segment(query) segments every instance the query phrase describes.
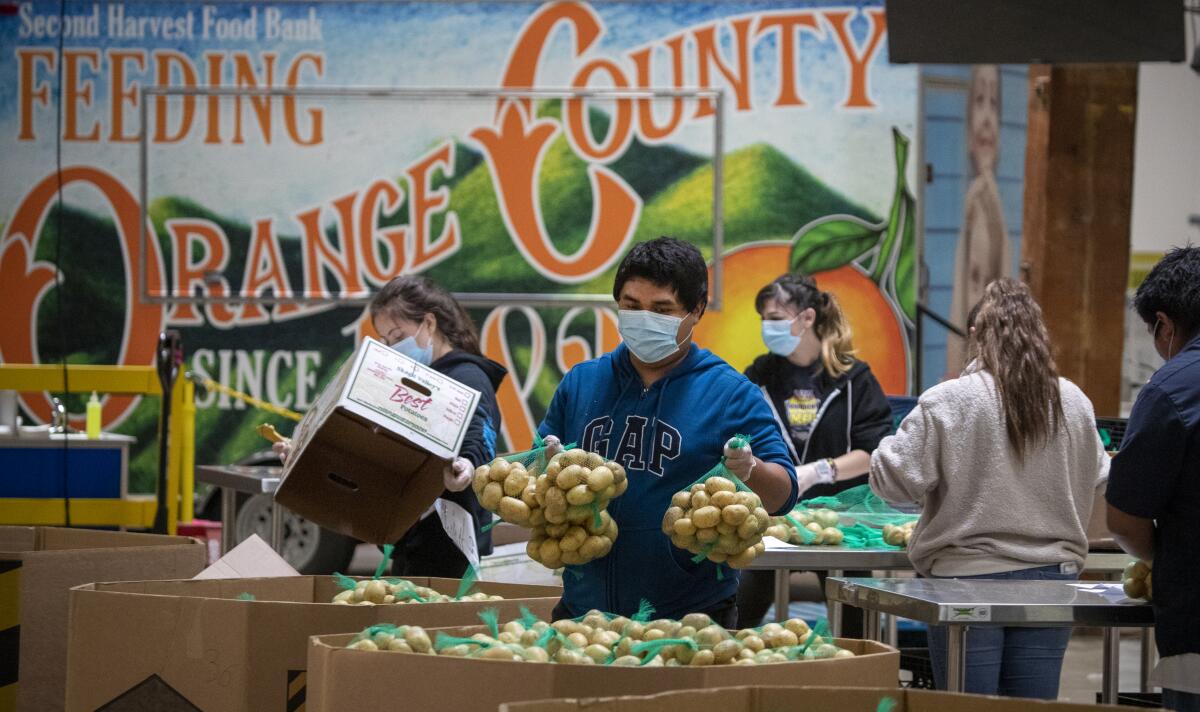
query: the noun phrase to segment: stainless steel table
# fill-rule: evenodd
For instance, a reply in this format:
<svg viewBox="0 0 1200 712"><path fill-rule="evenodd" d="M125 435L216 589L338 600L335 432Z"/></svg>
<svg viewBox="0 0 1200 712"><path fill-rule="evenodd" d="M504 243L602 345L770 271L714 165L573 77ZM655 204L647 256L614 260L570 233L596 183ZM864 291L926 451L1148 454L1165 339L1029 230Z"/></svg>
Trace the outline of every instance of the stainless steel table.
<svg viewBox="0 0 1200 712"><path fill-rule="evenodd" d="M1102 595L1082 590L1069 582L1041 581L927 579L829 578L826 585L827 596L844 604L949 627L947 686L951 692L962 692L965 680L965 636L968 627L1001 626L1096 626L1104 630L1102 703L1116 703L1119 662L1119 627L1145 628L1154 624L1153 608L1145 602L1109 599ZM866 616L868 637L878 638L878 616Z"/></svg>
<svg viewBox="0 0 1200 712"><path fill-rule="evenodd" d="M766 537L767 549L746 568L752 570L773 570L775 574L775 612L777 622L786 619L790 600L789 579L792 571L822 571L833 577L840 576L847 570L881 571L886 572L912 570L912 565L905 551L896 549L852 549L842 546L797 546L785 543L772 537ZM836 636L841 632L842 607L840 602L830 599L830 625ZM894 618L887 614L885 628L889 632L883 641L894 646L896 639Z"/></svg>
<svg viewBox="0 0 1200 712"><path fill-rule="evenodd" d="M282 472L282 467L229 465L225 466L197 466L195 480L219 487L221 491L221 549L222 555L237 544L235 540L236 512L236 493L241 492L253 495L266 494L273 495L278 487ZM283 555L283 509L278 503L272 501L270 544L274 550Z"/></svg>

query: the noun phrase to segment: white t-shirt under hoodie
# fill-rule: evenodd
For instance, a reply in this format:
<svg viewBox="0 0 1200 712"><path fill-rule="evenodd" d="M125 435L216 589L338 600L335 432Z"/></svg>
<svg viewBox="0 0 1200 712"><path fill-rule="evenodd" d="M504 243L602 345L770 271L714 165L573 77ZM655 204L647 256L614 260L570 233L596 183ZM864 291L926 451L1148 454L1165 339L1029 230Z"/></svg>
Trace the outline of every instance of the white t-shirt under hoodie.
<svg viewBox="0 0 1200 712"><path fill-rule="evenodd" d="M1096 429L1093 405L1076 385L1059 378L1064 420L1045 442L1018 457L1008 440L1002 404L991 375L982 370L969 371L961 377L932 387L920 397L918 406L903 420L896 435L884 439L871 458L870 484L874 492L889 502L917 502L924 509L907 550L915 568L921 575L947 577L982 575L1073 562L1081 571L1088 549L1086 531L1096 491L1105 484L1110 462Z"/></svg>

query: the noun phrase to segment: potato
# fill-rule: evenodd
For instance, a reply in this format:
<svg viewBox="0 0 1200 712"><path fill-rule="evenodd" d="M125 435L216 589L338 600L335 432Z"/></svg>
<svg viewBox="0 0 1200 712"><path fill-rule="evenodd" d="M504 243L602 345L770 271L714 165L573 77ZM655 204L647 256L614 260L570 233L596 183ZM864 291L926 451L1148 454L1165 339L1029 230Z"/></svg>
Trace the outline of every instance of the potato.
<svg viewBox="0 0 1200 712"><path fill-rule="evenodd" d="M588 537L579 550L580 554L587 560L591 560L602 557L608 553L611 548L612 544L610 540L604 537L592 535Z"/></svg>
<svg viewBox="0 0 1200 712"><path fill-rule="evenodd" d="M370 639L365 638L347 646L351 649L360 650L375 651L379 649L377 645Z"/></svg>
<svg viewBox="0 0 1200 712"><path fill-rule="evenodd" d="M366 585L362 599L378 604L382 604L385 596L389 594L387 583L381 580L372 580Z"/></svg>
<svg viewBox="0 0 1200 712"><path fill-rule="evenodd" d="M827 527L822 532L822 540L825 545L839 545L843 542L844 536L842 531L834 527Z"/></svg>
<svg viewBox="0 0 1200 712"><path fill-rule="evenodd" d="M715 656L712 650L699 650L694 653L689 664L690 666L708 666L714 664L715 660Z"/></svg>
<svg viewBox="0 0 1200 712"><path fill-rule="evenodd" d="M616 496L620 496L626 492L628 485L628 479L622 479L617 483L616 492Z"/></svg>
<svg viewBox="0 0 1200 712"><path fill-rule="evenodd" d="M568 640L576 647L581 649L586 648L589 644L587 636L582 632L577 630L568 635Z"/></svg>
<svg viewBox="0 0 1200 712"><path fill-rule="evenodd" d="M694 509L699 509L709 505L710 501L710 498L706 491L701 490L701 491L693 493L691 496L691 507Z"/></svg>
<svg viewBox="0 0 1200 712"><path fill-rule="evenodd" d="M748 515L746 519L738 526L736 532L738 536L744 539L748 539L755 535L760 535L762 532L759 522L754 515ZM785 538L787 535L787 528L784 526L784 531L785 537L776 537L779 538Z"/></svg>
<svg viewBox="0 0 1200 712"><path fill-rule="evenodd" d="M665 512L663 519L662 528L663 532L669 534L673 532L675 522L683 517L683 508L672 506Z"/></svg>
<svg viewBox="0 0 1200 712"><path fill-rule="evenodd" d="M526 646L522 652L522 656L526 661L533 662L547 663L550 662L550 655L545 649L534 646Z"/></svg>
<svg viewBox="0 0 1200 712"><path fill-rule="evenodd" d="M487 510L494 512L498 509L500 501L504 495L503 486L498 482L489 482L485 487L480 498L480 504Z"/></svg>
<svg viewBox="0 0 1200 712"><path fill-rule="evenodd" d="M792 632L799 637L805 636L809 633L810 629L807 623L802 619L796 618L792 618L785 621L783 625L785 629Z"/></svg>
<svg viewBox="0 0 1200 712"><path fill-rule="evenodd" d="M738 504L732 504L721 509L721 518L725 523L735 527L743 523L750 515L750 510L745 506Z"/></svg>
<svg viewBox="0 0 1200 712"><path fill-rule="evenodd" d="M488 475L490 480L499 483L505 481L512 468L512 464L502 458L498 458L489 465L489 471Z"/></svg>
<svg viewBox="0 0 1200 712"><path fill-rule="evenodd" d="M612 664L613 666L630 667L637 667L641 666L641 661L638 657L631 655L624 655L615 659Z"/></svg>
<svg viewBox="0 0 1200 712"><path fill-rule="evenodd" d="M832 656L836 659L845 658L851 658L856 656L852 651L844 649L838 649L834 656Z"/></svg>
<svg viewBox="0 0 1200 712"><path fill-rule="evenodd" d="M578 448L565 451L555 457L560 458L568 464L578 465L582 466L587 464L589 460L589 453L582 449Z"/></svg>
<svg viewBox="0 0 1200 712"><path fill-rule="evenodd" d="M766 646L763 640L759 635L751 634L742 640L744 648L754 652L762 651Z"/></svg>
<svg viewBox="0 0 1200 712"><path fill-rule="evenodd" d="M565 536L569 531L571 527L568 523L560 523L558 524L550 524L545 527L546 533L548 537L561 538Z"/></svg>
<svg viewBox="0 0 1200 712"><path fill-rule="evenodd" d="M736 527L722 521L715 527L719 535L726 536L730 536L736 534Z"/></svg>
<svg viewBox="0 0 1200 712"><path fill-rule="evenodd" d="M675 493L672 497L670 506L682 509L686 509L691 507L691 495L685 491L681 491Z"/></svg>
<svg viewBox="0 0 1200 712"><path fill-rule="evenodd" d="M721 517L720 510L712 506L703 506L694 510L691 517L693 523L699 529L715 528L719 522Z"/></svg>
<svg viewBox="0 0 1200 712"><path fill-rule="evenodd" d="M749 566L757 556L757 552L751 547L733 555L727 560L727 564L732 568L739 569Z"/></svg>
<svg viewBox="0 0 1200 712"><path fill-rule="evenodd" d="M431 641L427 633L423 629L413 626L409 626L406 630L404 636L404 641L415 653L428 653L432 652L433 648Z"/></svg>
<svg viewBox="0 0 1200 712"><path fill-rule="evenodd" d="M499 505L499 514L502 519L513 524L522 525L528 522L531 511L528 505L519 499L509 496L501 498Z"/></svg>
<svg viewBox="0 0 1200 712"><path fill-rule="evenodd" d="M586 484L579 484L569 490L566 495L567 502L572 505L584 505L591 504L595 499L595 494L590 490Z"/></svg>
<svg viewBox="0 0 1200 712"><path fill-rule="evenodd" d="M596 644L589 644L584 649L584 654L590 658L596 663L603 663L608 659L610 651L607 647Z"/></svg>
<svg viewBox="0 0 1200 712"><path fill-rule="evenodd" d="M503 483L503 490L505 495L512 497L518 497L523 492L528 481L528 475L522 472L513 470Z"/></svg>
<svg viewBox="0 0 1200 712"><path fill-rule="evenodd" d="M719 533L713 528L708 529L698 529L695 536L696 536L697 541L703 544L708 544L716 542L719 537Z"/></svg>
<svg viewBox="0 0 1200 712"><path fill-rule="evenodd" d="M695 638L696 642L703 647L711 647L722 641L730 637L728 632L717 624L710 624L702 628L696 633Z"/></svg>
<svg viewBox="0 0 1200 712"><path fill-rule="evenodd" d="M736 503L737 498L734 492L719 491L710 495L710 504L719 508L723 508Z"/></svg>
<svg viewBox="0 0 1200 712"><path fill-rule="evenodd" d="M726 492L733 493L737 491L737 488L733 481L727 478L719 476L715 476L707 479L704 484L707 492L711 495L720 492Z"/></svg>
<svg viewBox="0 0 1200 712"><path fill-rule="evenodd" d="M540 555L543 561L552 560L558 561L561 556L561 551L557 539L550 538L543 541L540 547Z"/></svg>
<svg viewBox="0 0 1200 712"><path fill-rule="evenodd" d="M677 535L686 536L695 536L697 529L690 518L685 517L676 520L673 524L673 530Z"/></svg>
<svg viewBox="0 0 1200 712"><path fill-rule="evenodd" d="M736 640L724 640L713 646L712 651L714 655L714 660L716 664L727 664L737 657L741 650L741 646Z"/></svg>
<svg viewBox="0 0 1200 712"><path fill-rule="evenodd" d="M600 466L593 469L587 476L587 487L594 492L601 492L615 484L615 477L613 472L608 467Z"/></svg>
<svg viewBox="0 0 1200 712"><path fill-rule="evenodd" d="M570 465L562 470L555 479L555 485L564 491L572 489L586 480L587 470L577 465Z"/></svg>
<svg viewBox="0 0 1200 712"><path fill-rule="evenodd" d="M477 469L472 479L472 489L478 498L482 493L485 486L490 480L488 476L488 466L484 465Z"/></svg>
<svg viewBox="0 0 1200 712"><path fill-rule="evenodd" d="M761 500L755 493L746 491L739 491L734 494L735 504L740 504L752 511L756 508L761 506Z"/></svg>
<svg viewBox="0 0 1200 712"><path fill-rule="evenodd" d="M823 528L836 527L840 519L838 513L826 508L815 510L813 517L815 522L819 523Z"/></svg>

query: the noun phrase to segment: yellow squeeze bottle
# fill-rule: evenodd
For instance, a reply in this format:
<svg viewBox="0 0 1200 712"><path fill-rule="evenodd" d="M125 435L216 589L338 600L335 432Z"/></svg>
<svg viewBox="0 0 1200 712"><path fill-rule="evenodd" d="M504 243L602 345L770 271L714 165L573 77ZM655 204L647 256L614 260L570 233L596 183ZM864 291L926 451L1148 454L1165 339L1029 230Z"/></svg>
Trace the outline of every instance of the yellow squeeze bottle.
<svg viewBox="0 0 1200 712"><path fill-rule="evenodd" d="M99 439L101 432L101 404L95 391L91 395L86 407L86 434L88 439Z"/></svg>

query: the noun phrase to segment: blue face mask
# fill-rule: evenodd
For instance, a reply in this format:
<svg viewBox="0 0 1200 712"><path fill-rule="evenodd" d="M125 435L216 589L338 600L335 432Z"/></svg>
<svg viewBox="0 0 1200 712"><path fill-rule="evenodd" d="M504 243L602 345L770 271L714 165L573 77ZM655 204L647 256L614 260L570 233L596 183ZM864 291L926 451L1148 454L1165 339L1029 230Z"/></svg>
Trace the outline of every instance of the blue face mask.
<svg viewBox="0 0 1200 712"><path fill-rule="evenodd" d="M423 324L414 335L405 338L390 346L393 350L423 365L427 366L431 364L432 360L432 338L427 346L420 346L417 340L416 336L420 334Z"/></svg>
<svg viewBox="0 0 1200 712"><path fill-rule="evenodd" d="M654 364L669 357L678 351L681 342L676 341L679 328L685 318L639 310L620 310L618 316L618 327L623 340L633 355L645 364ZM689 339L685 336L684 343Z"/></svg>
<svg viewBox="0 0 1200 712"><path fill-rule="evenodd" d="M798 336L791 333L792 325L795 319L790 320L762 320L762 340L770 352L781 357L788 357L799 347L803 331Z"/></svg>

